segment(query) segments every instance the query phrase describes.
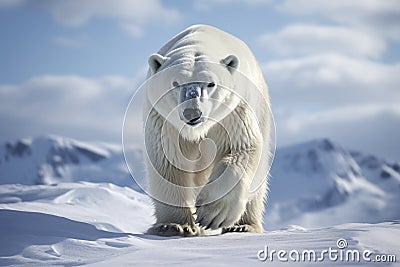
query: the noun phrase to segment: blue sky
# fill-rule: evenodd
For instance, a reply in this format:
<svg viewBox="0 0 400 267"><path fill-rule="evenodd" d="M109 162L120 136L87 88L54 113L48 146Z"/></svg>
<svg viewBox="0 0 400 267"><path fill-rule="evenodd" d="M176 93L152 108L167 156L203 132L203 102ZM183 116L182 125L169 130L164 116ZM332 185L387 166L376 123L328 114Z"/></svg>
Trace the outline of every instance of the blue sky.
<svg viewBox="0 0 400 267"><path fill-rule="evenodd" d="M249 45L259 60L270 88L271 100L277 127L277 145L281 146L321 137L328 137L348 147L380 155L393 160L400 160L400 76L400 27L400 3L394 0L342 0L330 1L304 0L205 0L189 1L83 0L79 1L39 0L1 0L0 5L0 59L0 119L2 126L0 141L51 133L86 140L98 140L120 142L123 114L133 92L144 79L148 56L158 50L166 41L189 25L200 23L216 26L239 37Z"/></svg>

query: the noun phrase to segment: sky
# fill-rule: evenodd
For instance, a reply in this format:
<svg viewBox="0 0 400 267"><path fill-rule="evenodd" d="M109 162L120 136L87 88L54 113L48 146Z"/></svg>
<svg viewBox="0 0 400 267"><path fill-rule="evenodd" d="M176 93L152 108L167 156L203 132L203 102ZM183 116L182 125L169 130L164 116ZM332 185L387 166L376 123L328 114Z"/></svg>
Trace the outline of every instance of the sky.
<svg viewBox="0 0 400 267"><path fill-rule="evenodd" d="M133 93L145 79L148 57L176 34L193 24L207 24L215 26L240 38L249 45L262 67L269 89L276 128L277 146L284 146L317 138L327 137L348 148L378 155L390 160L400 161L400 48L400 2L396 0L341 0L329 1L307 0L196 0L192 1L152 0L96 0L65 1L59 0L0 0L0 121L1 125L0 142L45 134L56 134L87 141L121 142L122 124L125 110Z"/></svg>

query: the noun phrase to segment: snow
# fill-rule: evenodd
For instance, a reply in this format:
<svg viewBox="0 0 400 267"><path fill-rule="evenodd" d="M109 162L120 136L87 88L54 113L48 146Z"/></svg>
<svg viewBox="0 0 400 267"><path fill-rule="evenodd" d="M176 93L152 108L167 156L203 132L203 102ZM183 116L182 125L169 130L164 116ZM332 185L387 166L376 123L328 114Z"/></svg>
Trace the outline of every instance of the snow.
<svg viewBox="0 0 400 267"><path fill-rule="evenodd" d="M4 185L0 187L0 208L5 207L25 211L41 212L45 211L55 215L59 215L66 216L71 219L83 222L90 223L100 229L104 230L122 232L143 232L154 221L151 217L152 209L150 201L148 197L136 191L126 187L121 187L108 183L99 184L83 182L84 183L64 183L52 186L42 185L31 186L19 185Z"/></svg>
<svg viewBox="0 0 400 267"><path fill-rule="evenodd" d="M269 257L264 263L257 258L267 246L271 250L297 251L314 250L318 253L329 248L338 249L336 241L344 238L348 244L347 249L362 251L370 250L373 256L380 254L395 255L399 262L400 242L400 212L398 205L400 198L400 164L357 152L350 152L329 140L323 139L279 149L273 165L270 192L265 219L265 232L261 234L235 233L215 236L186 238L165 238L143 234L154 221L151 201L129 176L119 145L100 143L86 143L62 137L48 136L9 142L0 147L0 266L66 266L79 265L102 266L176 266L190 262L190 266L241 266L282 265L288 263L279 261L276 254L273 262ZM347 262L325 258L324 263L329 266L342 265ZM138 161L135 165L140 172L142 151L135 151ZM317 264L312 262L293 262L289 262L303 266ZM374 265L362 260L352 265ZM385 266L391 263L378 263Z"/></svg>
<svg viewBox="0 0 400 267"><path fill-rule="evenodd" d="M49 185L4 185L0 187L0 219L2 227L0 229L0 265L20 266L75 265L87 264L95 266L177 266L190 261L192 266L214 265L219 266L258 266L269 261L261 262L256 254L266 246L270 249L290 251L294 249L299 251L312 249L318 251L331 247L337 249L336 242L339 238L345 238L349 245L348 249L370 250L377 254L393 254L399 257L400 243L396 237L400 236L400 221L371 224L348 224L325 228L309 229L298 226L290 226L280 230L268 231L262 234L234 233L217 236L186 238L164 238L142 234L153 222L151 205L148 196L128 188L105 183L99 184L83 182L84 183L61 183L55 186ZM339 261L333 262L326 259L323 263L328 265L343 264ZM273 264L281 264L276 258ZM368 264L362 261L356 264Z"/></svg>

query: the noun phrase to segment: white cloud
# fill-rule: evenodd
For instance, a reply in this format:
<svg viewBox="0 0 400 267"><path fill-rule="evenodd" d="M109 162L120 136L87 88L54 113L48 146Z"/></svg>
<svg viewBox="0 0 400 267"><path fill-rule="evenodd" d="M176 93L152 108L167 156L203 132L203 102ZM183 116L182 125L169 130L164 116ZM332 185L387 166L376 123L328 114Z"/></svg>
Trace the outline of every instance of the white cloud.
<svg viewBox="0 0 400 267"><path fill-rule="evenodd" d="M346 147L369 153L376 154L390 160L399 160L400 156L400 145L398 141L398 136L400 136L400 107L393 105L361 105L356 106L339 107L324 111L316 112L293 111L287 114L276 114L277 128L277 136L281 146L292 143L301 142L307 139L319 138L322 136L331 138L335 141Z"/></svg>
<svg viewBox="0 0 400 267"><path fill-rule="evenodd" d="M254 7L270 4L275 0L194 0L193 3L195 8L201 10L209 10L212 6L219 5L239 5L256 6Z"/></svg>
<svg viewBox="0 0 400 267"><path fill-rule="evenodd" d="M286 56L297 56L297 58L271 61L263 65L265 75L270 87L272 105L276 121L278 146L315 138L329 137L345 146L367 152L377 154L397 161L400 157L400 146L398 140L400 133L400 93L398 89L400 85L400 63L389 64L371 60L378 58L385 52L387 40L400 41L400 6L397 1L356 0L352 1L343 0L331 1L307 0L286 0L278 3L278 10L314 20L323 18L332 21L336 26L300 25L289 25L276 33L265 35L262 41L267 48Z"/></svg>
<svg viewBox="0 0 400 267"><path fill-rule="evenodd" d="M287 56L296 55L306 55L322 53L335 53L347 55L377 58L383 53L386 47L385 41L377 36L366 33L356 29L336 26L327 26L300 24L293 24L285 27L278 32L265 34L259 37L259 42L266 47L267 51L273 51L279 54Z"/></svg>
<svg viewBox="0 0 400 267"><path fill-rule="evenodd" d="M399 89L400 81L400 64L386 64L365 59L358 59L340 55L326 54L293 59L277 60L263 65L265 76L270 88L271 100L277 128L277 137L278 145L283 145L315 138L329 137L345 146L380 155L393 159L400 159L400 146L398 140L400 133L400 93Z"/></svg>
<svg viewBox="0 0 400 267"><path fill-rule="evenodd" d="M384 35L395 40L400 41L400 30L399 26L400 22L400 6L398 0L387 0L383 1L379 0L353 0L351 1L345 0L325 1L313 0L284 0L278 5L278 9L290 14L303 15L314 15L330 19L331 20L340 23L357 26L366 30L371 30L375 33Z"/></svg>
<svg viewBox="0 0 400 267"><path fill-rule="evenodd" d="M137 85L136 81L119 76L107 76L94 79L77 76L61 76L46 75L33 78L22 84L6 85L0 85L0 121L8 122L7 127L3 127L2 138L7 139L12 139L20 137L51 133L86 139L95 138L100 140L104 139L116 141L120 139L124 112Z"/></svg>
<svg viewBox="0 0 400 267"><path fill-rule="evenodd" d="M129 35L135 39L140 38L142 35L143 37L143 30L141 27L134 23L130 23L125 22L121 23L121 25L122 29L126 31Z"/></svg>
<svg viewBox="0 0 400 267"><path fill-rule="evenodd" d="M108 18L115 18L123 20L130 20L141 24L156 21L160 23L161 20L165 23L177 19L179 15L177 11L166 7L158 0L149 0L145 1L135 0L115 0L111 1L107 0L81 0L78 2L73 1L51 0L41 0L42 6L48 9L56 20L64 25L73 26L79 26L94 18Z"/></svg>
<svg viewBox="0 0 400 267"><path fill-rule="evenodd" d="M330 109L324 111L318 112L297 112L287 116L283 126L288 130L294 134L298 133L302 128L308 128L317 126L321 126L321 124L333 124L358 121L368 119L380 114L392 114L400 119L400 107L396 105L385 105L369 105L347 106ZM400 124L399 127L400 130Z"/></svg>
<svg viewBox="0 0 400 267"><path fill-rule="evenodd" d="M328 54L323 54L319 55L294 59L276 60L263 65L265 75L270 87L271 94L274 99L289 107L294 105L306 109L311 105L318 107L324 107L362 103L374 104L379 103L400 103L400 92L398 88L400 84L400 64L386 64L363 59L356 59L340 55Z"/></svg>
<svg viewBox="0 0 400 267"><path fill-rule="evenodd" d="M180 15L176 9L165 7L160 0L148 0L144 1L138 0L85 0L75 1L53 0L38 0L32 1L12 0L8 0L4 3L0 2L0 7L16 7L27 6L47 10L57 22L63 25L73 27L78 27L83 25L93 19L100 18L111 18L119 20L121 27L136 38L142 34L144 27L150 24L167 24L172 23L179 19Z"/></svg>

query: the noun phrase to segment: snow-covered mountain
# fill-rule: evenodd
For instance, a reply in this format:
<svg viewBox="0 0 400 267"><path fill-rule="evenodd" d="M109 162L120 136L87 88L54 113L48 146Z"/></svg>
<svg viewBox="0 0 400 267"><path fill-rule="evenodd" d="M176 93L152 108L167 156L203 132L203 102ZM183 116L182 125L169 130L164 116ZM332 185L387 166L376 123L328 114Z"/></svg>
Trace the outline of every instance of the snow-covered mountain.
<svg viewBox="0 0 400 267"><path fill-rule="evenodd" d="M50 135L36 138L28 138L6 143L0 146L0 184L11 184L16 183L28 185L39 184L52 184L64 182L84 181L95 182L108 182L123 186L130 186L140 191L136 184L128 172L124 159L121 146L117 144L103 143L86 143L59 136ZM137 161L136 168L145 170L141 163L141 150L134 151Z"/></svg>
<svg viewBox="0 0 400 267"><path fill-rule="evenodd" d="M351 222L379 222L400 218L400 210L397 205L400 199L400 164L388 162L373 156L354 151L350 152L339 145L327 139L322 139L278 149L273 164L271 175L270 191L264 225L266 229L276 229L292 224L297 224L307 227L319 227ZM45 136L32 139L24 139L6 143L0 147L0 184L51 184L82 181L101 183L110 183L121 186L128 186L137 191L142 192L131 177L126 167L121 146L116 144L96 143L86 143L62 137L52 136ZM139 170L144 170L141 151L136 150L137 161L134 165Z"/></svg>
<svg viewBox="0 0 400 267"><path fill-rule="evenodd" d="M365 155L359 152L349 152L339 145L327 139L322 139L283 148L277 150L271 173L271 189L265 224L265 228L274 228L293 223L308 227L317 227L349 222L376 222L400 218L400 210L398 206L400 198L400 163L391 163L370 155Z"/></svg>

